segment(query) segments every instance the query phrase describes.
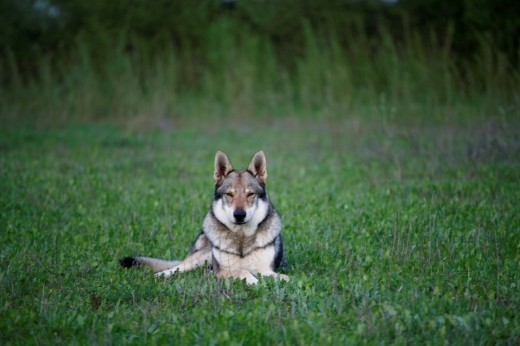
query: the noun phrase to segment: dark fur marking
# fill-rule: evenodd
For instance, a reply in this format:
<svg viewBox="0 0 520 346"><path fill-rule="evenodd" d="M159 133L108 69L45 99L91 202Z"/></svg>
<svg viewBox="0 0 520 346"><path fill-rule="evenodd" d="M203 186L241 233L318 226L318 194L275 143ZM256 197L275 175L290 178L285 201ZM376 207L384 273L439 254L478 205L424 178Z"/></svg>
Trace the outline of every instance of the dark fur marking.
<svg viewBox="0 0 520 346"><path fill-rule="evenodd" d="M221 248L215 245L211 246L219 251L229 254L235 255L240 257L241 258L247 257L248 256L257 250L265 249L266 248L273 245L278 240L279 236L275 238L270 242L262 246L254 247L249 251L245 254L241 251L233 251L221 249ZM275 256L277 255L276 251L276 247L275 250ZM275 257L275 262L277 261Z"/></svg>
<svg viewBox="0 0 520 346"><path fill-rule="evenodd" d="M139 264L138 263L133 257L126 257L121 259L120 258L119 263L120 265L125 268L130 268Z"/></svg>
<svg viewBox="0 0 520 346"><path fill-rule="evenodd" d="M280 233L274 240L275 251L274 268L275 271L282 266L283 258L283 244L282 239Z"/></svg>
<svg viewBox="0 0 520 346"><path fill-rule="evenodd" d="M215 258L213 254L212 255L212 270L216 273L218 273L220 270L220 264Z"/></svg>
<svg viewBox="0 0 520 346"><path fill-rule="evenodd" d="M207 245L211 243L203 231L201 231L193 243L188 253L189 254L195 253L196 252L207 246ZM204 244L198 244L200 240ZM200 238L203 236L205 238ZM201 246L196 246L198 245L203 245Z"/></svg>
<svg viewBox="0 0 520 346"><path fill-rule="evenodd" d="M267 195L265 185L264 183L260 183L259 185L261 186L262 190L259 194L258 192L258 198L264 200L262 201L267 201Z"/></svg>
<svg viewBox="0 0 520 346"><path fill-rule="evenodd" d="M232 251L222 249L219 247L215 245L213 245L213 248L217 249L217 250L225 253L234 255L243 258L244 256L242 252Z"/></svg>
<svg viewBox="0 0 520 346"><path fill-rule="evenodd" d="M220 200L218 199L222 198L223 194L218 191L219 187L220 187L219 185L215 185L214 194L214 200Z"/></svg>
<svg viewBox="0 0 520 346"><path fill-rule="evenodd" d="M274 244L276 240L276 238L274 239L270 242L269 243L262 246L256 247L255 246L254 250L263 249L268 247Z"/></svg>
<svg viewBox="0 0 520 346"><path fill-rule="evenodd" d="M268 210L265 217L264 218L258 225L257 227L257 231L262 228L267 221L272 217L274 209L272 205L269 202L268 206Z"/></svg>

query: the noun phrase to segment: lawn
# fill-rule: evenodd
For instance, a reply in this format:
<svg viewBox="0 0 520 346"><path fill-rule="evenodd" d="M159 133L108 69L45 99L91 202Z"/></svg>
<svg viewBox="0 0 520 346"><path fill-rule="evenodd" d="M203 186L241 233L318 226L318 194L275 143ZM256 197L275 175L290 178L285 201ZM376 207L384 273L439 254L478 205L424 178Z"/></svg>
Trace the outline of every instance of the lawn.
<svg viewBox="0 0 520 346"><path fill-rule="evenodd" d="M516 121L482 120L475 122L418 123L347 118L318 122L278 119L269 123L225 121L161 130L137 130L109 123L71 124L58 128L8 127L0 131L0 344L11 344L248 344L432 344L520 344L519 286L520 260L520 127ZM282 216L287 265L282 271L292 279L289 283L265 279L251 288L241 281L220 279L203 269L156 281L149 269L120 269L117 259L125 255L144 255L173 259L183 258L201 228L202 219L210 204L213 192L213 160L216 149L225 151L236 167L245 167L255 150L264 149L268 162L268 194Z"/></svg>

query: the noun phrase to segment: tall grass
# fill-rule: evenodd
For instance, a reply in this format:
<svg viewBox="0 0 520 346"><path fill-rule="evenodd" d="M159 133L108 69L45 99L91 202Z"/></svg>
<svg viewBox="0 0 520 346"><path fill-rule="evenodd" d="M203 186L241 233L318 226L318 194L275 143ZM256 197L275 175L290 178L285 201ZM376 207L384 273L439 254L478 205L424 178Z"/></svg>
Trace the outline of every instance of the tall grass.
<svg viewBox="0 0 520 346"><path fill-rule="evenodd" d="M196 118L227 117L253 118L265 116L278 117L289 115L338 118L359 115L366 117L386 116L401 119L429 119L442 120L465 117L511 116L518 113L520 102L520 72L483 36L478 54L463 61L454 59L451 52L453 29L449 27L444 37L438 37L433 32L426 38L417 32L407 32L401 40L394 39L382 24L375 35L368 35L361 25L347 29L343 32L318 33L307 23L303 24L304 38L300 54L288 57L274 47L272 42L261 34L245 29L229 18L222 18L208 25L203 47L178 49L172 44L155 50L145 41L129 37L124 32L103 38L100 43L88 44L79 37L70 53L57 59L41 52L36 77L23 79L14 58L10 60L2 72L13 83L1 87L1 118L11 122L59 123L66 121L93 121L106 119L127 120L138 119L153 123L158 120L185 121Z"/></svg>

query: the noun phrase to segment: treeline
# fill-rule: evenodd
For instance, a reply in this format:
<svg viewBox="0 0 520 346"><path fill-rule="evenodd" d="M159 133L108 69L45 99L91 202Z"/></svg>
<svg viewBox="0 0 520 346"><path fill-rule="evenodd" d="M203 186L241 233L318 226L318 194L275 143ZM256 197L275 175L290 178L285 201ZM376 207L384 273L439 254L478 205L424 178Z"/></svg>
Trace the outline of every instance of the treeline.
<svg viewBox="0 0 520 346"><path fill-rule="evenodd" d="M12 121L42 119L52 122L73 119L87 120L140 117L196 118L205 115L275 116L300 115L341 117L350 115L445 119L451 117L504 114L514 116L520 107L519 34L519 2L475 0L449 2L441 0L362 1L228 0L74 0L0 1L0 117Z"/></svg>
<svg viewBox="0 0 520 346"><path fill-rule="evenodd" d="M279 63L290 68L305 51L306 29L311 29L316 37L334 38L342 47L351 46L353 42L364 40L363 47L377 51L387 37L391 37L398 50L411 39L424 41L425 45L435 49L443 45L449 45L450 53L457 60L472 59L483 42L504 53L513 66L518 63L520 40L520 2L512 0L477 0L455 1L433 0L367 1L345 0L266 0L262 1L244 0L233 1L205 0L110 0L0 0L0 55L4 83L12 77L8 70L15 65L24 76L35 72L40 57L46 57L56 61L70 59L71 52L76 52L79 44L88 46L100 64L103 60L103 55L122 39L129 53L145 44L151 53L160 53L163 48L172 46L178 51L196 55L189 57L204 62L208 49L220 49L211 42L215 22L225 20L232 29L225 33L234 36L242 32L264 39L272 45ZM242 40L248 37L240 35Z"/></svg>

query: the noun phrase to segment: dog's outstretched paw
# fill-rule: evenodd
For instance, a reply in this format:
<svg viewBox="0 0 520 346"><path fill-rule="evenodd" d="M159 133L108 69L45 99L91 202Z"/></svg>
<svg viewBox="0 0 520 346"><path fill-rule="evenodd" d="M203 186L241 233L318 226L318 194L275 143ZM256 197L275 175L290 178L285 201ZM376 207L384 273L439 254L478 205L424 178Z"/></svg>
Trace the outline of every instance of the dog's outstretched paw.
<svg viewBox="0 0 520 346"><path fill-rule="evenodd" d="M288 276L284 274L278 274L279 279L283 281L290 281L290 280L289 276Z"/></svg>

